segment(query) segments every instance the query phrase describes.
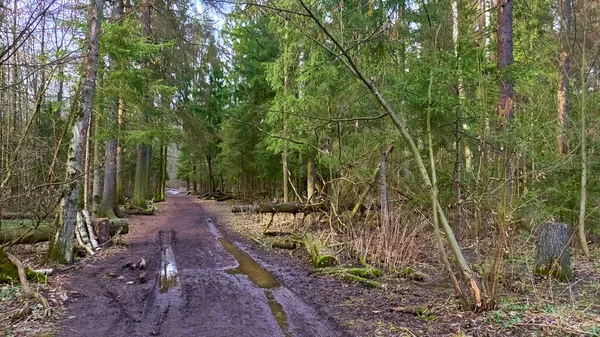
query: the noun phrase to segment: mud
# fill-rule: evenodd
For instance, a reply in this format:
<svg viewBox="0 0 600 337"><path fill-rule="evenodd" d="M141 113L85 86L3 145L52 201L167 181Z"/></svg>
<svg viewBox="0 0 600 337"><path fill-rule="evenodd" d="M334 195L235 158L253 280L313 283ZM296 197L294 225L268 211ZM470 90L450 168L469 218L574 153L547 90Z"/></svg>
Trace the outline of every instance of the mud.
<svg viewBox="0 0 600 337"><path fill-rule="evenodd" d="M126 238L129 243L128 250L117 251L114 255L84 263L70 275L69 289L80 295L68 304L59 336L205 336L209 337L232 336L324 336L344 336L344 331L329 318L308 305L276 278L270 270L246 252L240 244L218 229L223 225L192 196L170 195L167 202L161 204L158 214L152 217L136 217L131 220L130 233ZM147 261L146 271L127 267L131 261L139 261L143 256ZM148 282L140 281L141 273L146 273ZM161 268L168 282L161 282ZM169 233L170 240L164 240L165 233Z"/></svg>

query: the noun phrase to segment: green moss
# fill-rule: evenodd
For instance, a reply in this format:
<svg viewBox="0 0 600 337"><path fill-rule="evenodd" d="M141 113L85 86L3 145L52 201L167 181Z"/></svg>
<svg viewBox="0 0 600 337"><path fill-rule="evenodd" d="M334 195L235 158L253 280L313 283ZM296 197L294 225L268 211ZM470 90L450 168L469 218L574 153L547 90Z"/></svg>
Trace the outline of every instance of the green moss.
<svg viewBox="0 0 600 337"><path fill-rule="evenodd" d="M425 279L425 275L411 267L405 267L405 268L398 270L397 273L400 277L417 281L422 281Z"/></svg>
<svg viewBox="0 0 600 337"><path fill-rule="evenodd" d="M561 268L559 264L554 263L544 266L536 267L534 271L535 274L549 277L555 278L563 282L567 282L571 278L573 273L571 269L567 269Z"/></svg>
<svg viewBox="0 0 600 337"><path fill-rule="evenodd" d="M381 276L383 274L379 269L371 267L365 268L356 267L352 268L348 268L339 266L337 267L326 267L316 271L320 274L341 274L346 273L352 275L358 276L367 279L373 279Z"/></svg>
<svg viewBox="0 0 600 337"><path fill-rule="evenodd" d="M329 267L337 265L337 260L334 256L328 255L321 255L320 257L319 255L315 261L315 266L316 268L320 268Z"/></svg>
<svg viewBox="0 0 600 337"><path fill-rule="evenodd" d="M381 286L378 282L364 278L359 276L346 273L342 273L338 275L340 275L342 279L347 280L345 281L355 282L359 283L366 287L373 288L377 288Z"/></svg>
<svg viewBox="0 0 600 337"><path fill-rule="evenodd" d="M0 248L0 284L5 283L19 283L18 272L17 268L6 256L2 248ZM47 277L43 274L39 274L28 268L25 268L25 271L28 281L33 282L38 282L42 283L46 282Z"/></svg>

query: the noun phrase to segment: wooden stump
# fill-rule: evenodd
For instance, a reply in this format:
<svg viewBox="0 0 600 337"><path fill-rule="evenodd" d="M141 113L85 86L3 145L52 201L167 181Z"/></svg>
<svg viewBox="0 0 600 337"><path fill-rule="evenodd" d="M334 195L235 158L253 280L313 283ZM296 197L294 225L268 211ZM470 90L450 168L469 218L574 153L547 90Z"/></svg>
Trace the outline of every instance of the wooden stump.
<svg viewBox="0 0 600 337"><path fill-rule="evenodd" d="M535 274L554 277L562 281L566 281L572 276L572 272L570 258L570 251L569 242L571 234L568 225L562 223L552 222L546 222L541 224L537 232L537 246L536 253Z"/></svg>
<svg viewBox="0 0 600 337"><path fill-rule="evenodd" d="M110 235L110 223L108 218L99 218L94 225L94 229L97 236L97 240L99 245L111 246Z"/></svg>

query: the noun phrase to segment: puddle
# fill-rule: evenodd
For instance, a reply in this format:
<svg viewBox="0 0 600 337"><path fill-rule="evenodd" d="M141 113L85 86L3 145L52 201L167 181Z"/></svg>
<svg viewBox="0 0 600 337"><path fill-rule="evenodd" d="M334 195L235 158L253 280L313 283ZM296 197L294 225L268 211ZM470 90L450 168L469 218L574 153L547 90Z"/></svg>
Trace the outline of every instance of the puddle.
<svg viewBox="0 0 600 337"><path fill-rule="evenodd" d="M266 270L256 262L247 254L241 250L228 240L222 237L217 238L222 245L238 262L238 267L233 269L226 270L227 273L235 275L236 274L243 274L248 276L252 282L261 288L271 288L280 287L279 283L271 273Z"/></svg>
<svg viewBox="0 0 600 337"><path fill-rule="evenodd" d="M177 268L175 263L173 251L171 247L165 247L162 252L163 256L161 260L162 265L159 277L159 288L161 293L165 293L177 285Z"/></svg>
<svg viewBox="0 0 600 337"><path fill-rule="evenodd" d="M265 294L268 300L268 303L271 310L273 316L284 334L285 337L291 337L291 335L288 331L289 326L287 316L284 310L282 305L276 300L273 294L269 290L265 290Z"/></svg>
<svg viewBox="0 0 600 337"><path fill-rule="evenodd" d="M254 283L259 287L267 289L279 287L280 284L271 273L262 267L247 254L241 250L228 240L220 236L218 240L229 253L235 257L239 264L237 268L225 270L229 274L245 274ZM282 306L275 298L272 292L268 290L265 290L265 294L272 314L283 333L285 337L290 337L292 336L288 331L289 326L287 316Z"/></svg>
<svg viewBox="0 0 600 337"><path fill-rule="evenodd" d="M159 231L159 240L161 247L161 256L159 276L159 281L158 279L160 293L165 293L177 286L177 281L178 273L175 258L171 244L174 233L170 231Z"/></svg>

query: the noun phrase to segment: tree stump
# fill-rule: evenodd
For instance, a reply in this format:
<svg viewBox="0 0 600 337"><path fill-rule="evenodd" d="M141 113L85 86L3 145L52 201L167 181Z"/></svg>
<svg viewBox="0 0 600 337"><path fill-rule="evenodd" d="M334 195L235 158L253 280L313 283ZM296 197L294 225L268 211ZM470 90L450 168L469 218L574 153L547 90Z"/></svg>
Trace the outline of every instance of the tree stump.
<svg viewBox="0 0 600 337"><path fill-rule="evenodd" d="M108 246L111 244L110 239L110 222L108 218L101 218L97 219L94 225L94 229L96 233L97 237L97 240L99 245L104 245Z"/></svg>
<svg viewBox="0 0 600 337"><path fill-rule="evenodd" d="M572 275L570 256L570 251L569 242L571 234L567 224L552 222L546 222L541 224L537 232L537 246L536 253L535 274L554 277L562 281L567 281Z"/></svg>

